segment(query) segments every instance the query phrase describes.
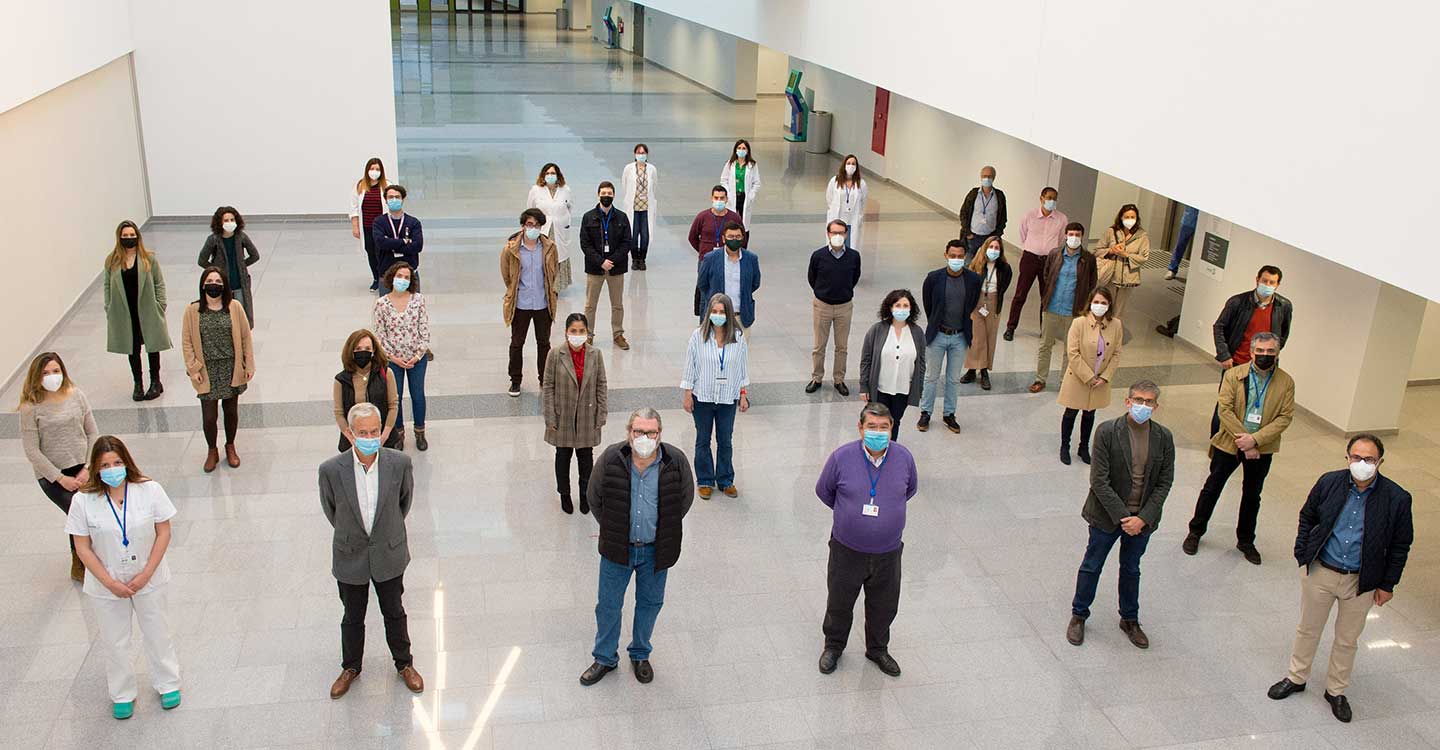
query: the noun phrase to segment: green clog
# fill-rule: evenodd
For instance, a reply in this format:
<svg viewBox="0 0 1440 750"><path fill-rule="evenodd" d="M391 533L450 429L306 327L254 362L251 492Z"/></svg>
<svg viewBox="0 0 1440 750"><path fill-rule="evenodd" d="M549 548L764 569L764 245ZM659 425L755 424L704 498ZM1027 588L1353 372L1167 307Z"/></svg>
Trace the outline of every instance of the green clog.
<svg viewBox="0 0 1440 750"><path fill-rule="evenodd" d="M113 704L113 715L115 719L120 720L128 719L133 715L134 705L134 701L118 702Z"/></svg>
<svg viewBox="0 0 1440 750"><path fill-rule="evenodd" d="M170 710L179 706L181 702L181 692L178 690L160 695L162 708L166 710Z"/></svg>

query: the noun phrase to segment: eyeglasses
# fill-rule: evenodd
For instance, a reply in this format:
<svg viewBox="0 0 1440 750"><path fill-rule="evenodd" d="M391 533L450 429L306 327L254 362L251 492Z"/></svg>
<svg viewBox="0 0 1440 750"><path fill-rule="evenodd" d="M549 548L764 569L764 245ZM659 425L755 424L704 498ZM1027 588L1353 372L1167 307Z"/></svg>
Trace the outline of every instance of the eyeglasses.
<svg viewBox="0 0 1440 750"><path fill-rule="evenodd" d="M659 430L647 431L632 430L631 431L631 437L639 437L643 436L652 439L658 439L660 432Z"/></svg>
<svg viewBox="0 0 1440 750"><path fill-rule="evenodd" d="M1347 457L1350 463L1364 462L1365 463L1372 466L1377 465L1380 461L1382 459L1378 457L1362 456L1351 454Z"/></svg>
<svg viewBox="0 0 1440 750"><path fill-rule="evenodd" d="M1128 399L1133 403L1153 407L1158 406L1158 399L1152 399L1132 396Z"/></svg>

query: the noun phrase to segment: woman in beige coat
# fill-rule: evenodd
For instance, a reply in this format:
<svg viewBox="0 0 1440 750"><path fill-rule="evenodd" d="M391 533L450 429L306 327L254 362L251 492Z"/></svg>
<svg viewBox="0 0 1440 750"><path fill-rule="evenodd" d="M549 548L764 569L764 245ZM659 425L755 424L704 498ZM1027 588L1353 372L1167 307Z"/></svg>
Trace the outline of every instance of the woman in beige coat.
<svg viewBox="0 0 1440 750"><path fill-rule="evenodd" d="M1113 224L1108 228L1096 248L1098 285L1109 286L1114 290L1114 303L1111 311L1114 317L1123 319L1130 295L1141 283L1141 268L1150 255L1150 238L1139 222L1138 208L1133 204L1125 204L1119 211Z"/></svg>
<svg viewBox="0 0 1440 750"><path fill-rule="evenodd" d="M1092 292L1089 312L1073 321L1067 336L1068 363L1057 401L1065 409L1061 425L1060 461L1067 466L1071 463L1069 447L1077 413L1082 414L1078 454L1083 463L1090 464L1089 439L1093 427L1096 409L1108 406L1111 397L1110 386L1122 351L1123 323L1114 314L1113 294L1109 288L1101 287Z"/></svg>
<svg viewBox="0 0 1440 750"><path fill-rule="evenodd" d="M203 471L212 472L220 462L217 445L219 412L223 407L226 441L225 449L228 466L240 467L240 458L234 444L238 423L238 399L256 372L250 325L242 302L235 299L227 276L219 267L209 266L201 274L199 300L187 306L183 317L182 350L186 370L202 405L202 423L208 449Z"/></svg>
<svg viewBox="0 0 1440 750"><path fill-rule="evenodd" d="M580 510L582 514L589 514L586 492L593 465L593 448L601 442L601 429L606 422L608 397L607 381L601 352L589 343L589 321L582 313L571 313L566 320L566 345L549 350L545 364L542 389L542 411L546 427L544 440L556 448L555 473L562 511L571 515L574 510L569 486L571 454L575 454L578 463Z"/></svg>

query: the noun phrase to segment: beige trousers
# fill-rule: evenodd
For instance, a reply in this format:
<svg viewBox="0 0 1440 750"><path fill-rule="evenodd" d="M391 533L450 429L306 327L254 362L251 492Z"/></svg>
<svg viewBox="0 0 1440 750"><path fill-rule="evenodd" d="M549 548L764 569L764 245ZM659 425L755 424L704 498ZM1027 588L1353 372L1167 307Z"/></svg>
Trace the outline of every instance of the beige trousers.
<svg viewBox="0 0 1440 750"><path fill-rule="evenodd" d="M1327 691L1332 695L1342 695L1348 685L1359 638L1366 623L1368 613L1374 602L1373 592L1358 594L1358 574L1340 574L1312 561L1307 572L1302 572L1301 615L1292 651L1288 678L1294 684L1306 684L1314 655L1332 608L1338 603L1338 612L1335 619L1334 636L1327 675Z"/></svg>
<svg viewBox="0 0 1440 750"><path fill-rule="evenodd" d="M995 350L1000 330L1005 324L995 311L998 305L998 294L988 293L983 295L971 317L972 325L972 337L963 366L968 370L982 369L987 370L993 367ZM981 315L981 310L988 311L985 315Z"/></svg>
<svg viewBox="0 0 1440 750"><path fill-rule="evenodd" d="M812 381L819 382L823 378L826 349L833 328L835 343L832 368L834 383L844 382L847 367L848 351L848 339L850 332L853 310L853 301L838 305L827 304L817 299L812 299L814 343L812 353Z"/></svg>
<svg viewBox="0 0 1440 750"><path fill-rule="evenodd" d="M592 337L599 328L596 318L597 305L602 285L608 287L608 291L611 308L611 319L612 337L618 337L624 334L623 324L624 312L623 307L624 275L602 275L586 274L586 298L585 313ZM559 321L563 324L563 317L559 317Z"/></svg>
<svg viewBox="0 0 1440 750"><path fill-rule="evenodd" d="M1139 287L1117 286L1112 286L1112 290L1114 297L1114 308L1113 313L1115 317L1124 321L1124 315L1130 298L1134 292Z"/></svg>
<svg viewBox="0 0 1440 750"><path fill-rule="evenodd" d="M1052 350L1056 341L1064 343L1067 339L1073 317L1055 314L1045 310L1042 314L1042 321L1040 334L1041 340L1037 353L1037 363L1035 377L1036 381L1043 383L1047 381L1051 360ZM1062 347L1062 370L1066 363L1065 360L1064 347Z"/></svg>

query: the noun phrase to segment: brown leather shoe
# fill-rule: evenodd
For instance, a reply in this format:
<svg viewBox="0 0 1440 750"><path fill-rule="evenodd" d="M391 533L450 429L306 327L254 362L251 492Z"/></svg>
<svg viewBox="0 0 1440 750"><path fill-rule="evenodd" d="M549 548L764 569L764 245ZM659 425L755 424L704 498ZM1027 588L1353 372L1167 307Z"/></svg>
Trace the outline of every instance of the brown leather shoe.
<svg viewBox="0 0 1440 750"><path fill-rule="evenodd" d="M1078 646L1083 644L1085 635L1085 619L1078 616L1073 615L1066 629L1066 637L1068 642L1073 645Z"/></svg>
<svg viewBox="0 0 1440 750"><path fill-rule="evenodd" d="M416 670L412 666L408 666L398 672L399 676L407 688L413 693L421 693L424 689L424 683L422 678Z"/></svg>
<svg viewBox="0 0 1440 750"><path fill-rule="evenodd" d="M1138 648L1143 649L1147 649L1150 644L1147 636L1142 629L1138 620L1121 620L1119 626L1122 631L1126 633L1131 643Z"/></svg>
<svg viewBox="0 0 1440 750"><path fill-rule="evenodd" d="M708 486L701 486L696 489L698 489L698 493L702 500L710 500L714 488Z"/></svg>
<svg viewBox="0 0 1440 750"><path fill-rule="evenodd" d="M615 346L621 350L629 350L630 346L623 335L616 335L613 340Z"/></svg>
<svg viewBox="0 0 1440 750"><path fill-rule="evenodd" d="M203 467L204 472L209 473L213 472L219 464L219 453L217 448L212 447L208 449L207 457Z"/></svg>
<svg viewBox="0 0 1440 750"><path fill-rule="evenodd" d="M238 468L241 464L241 460L233 444L228 442L225 447L227 465L232 468Z"/></svg>
<svg viewBox="0 0 1440 750"><path fill-rule="evenodd" d="M1045 389L1045 384L1043 381L1035 380L1029 387L1029 393L1039 393Z"/></svg>
<svg viewBox="0 0 1440 750"><path fill-rule="evenodd" d="M330 699L337 699L344 696L348 692L353 682L359 677L360 672L356 670L347 668L343 670L332 685L330 691Z"/></svg>
<svg viewBox="0 0 1440 750"><path fill-rule="evenodd" d="M727 496L727 497L734 498L738 496L738 491L734 484L726 487L722 488L721 492Z"/></svg>

